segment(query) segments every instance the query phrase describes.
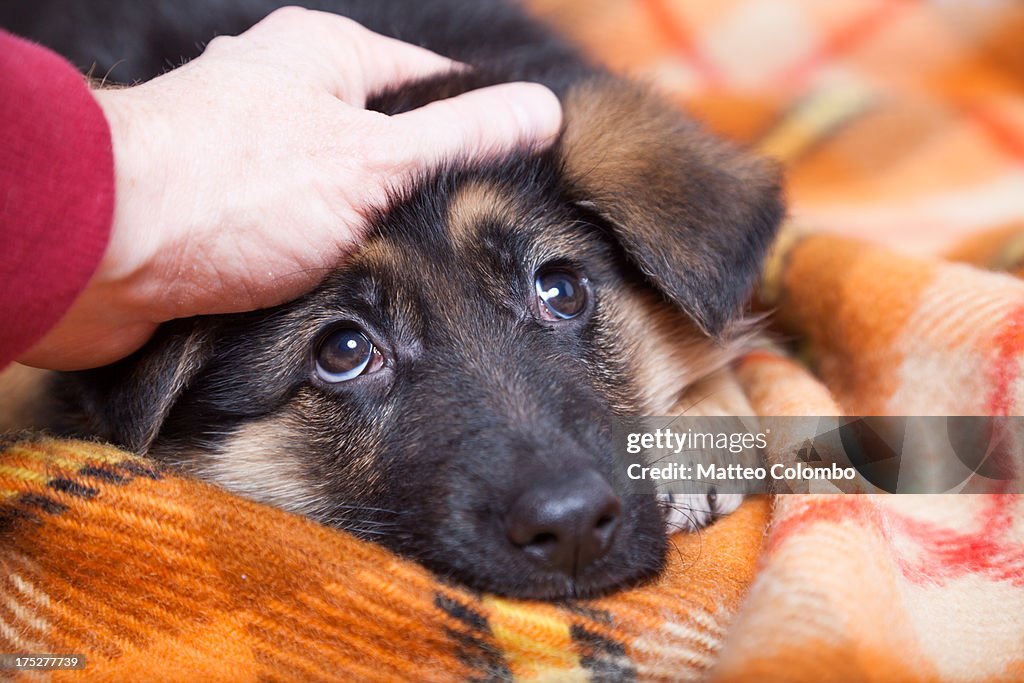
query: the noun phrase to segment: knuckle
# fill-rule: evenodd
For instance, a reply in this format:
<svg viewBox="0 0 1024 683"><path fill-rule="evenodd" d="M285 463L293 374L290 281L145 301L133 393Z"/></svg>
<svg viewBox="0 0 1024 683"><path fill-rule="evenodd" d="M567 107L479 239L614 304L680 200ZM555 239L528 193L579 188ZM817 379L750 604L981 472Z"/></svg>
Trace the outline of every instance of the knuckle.
<svg viewBox="0 0 1024 683"><path fill-rule="evenodd" d="M331 18L335 23L339 30L345 31L354 34L362 33L368 31L362 25L350 18L338 15L331 15Z"/></svg>
<svg viewBox="0 0 1024 683"><path fill-rule="evenodd" d="M265 21L276 23L286 23L290 24L302 21L310 14L309 10L298 6L288 5L276 9L268 15Z"/></svg>
<svg viewBox="0 0 1024 683"><path fill-rule="evenodd" d="M315 35L332 33L334 37L345 35L351 38L367 30L358 23L350 18L297 6L291 5L276 9L267 16L267 21L296 30L301 29Z"/></svg>
<svg viewBox="0 0 1024 683"><path fill-rule="evenodd" d="M237 37L224 35L218 35L207 42L204 49L204 53L214 53L221 52L228 48L235 43Z"/></svg>

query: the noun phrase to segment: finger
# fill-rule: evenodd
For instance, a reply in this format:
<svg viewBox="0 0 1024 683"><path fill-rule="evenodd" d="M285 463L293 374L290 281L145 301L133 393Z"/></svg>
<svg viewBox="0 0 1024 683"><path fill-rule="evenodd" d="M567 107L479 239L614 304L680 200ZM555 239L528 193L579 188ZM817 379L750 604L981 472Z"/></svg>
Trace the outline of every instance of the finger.
<svg viewBox="0 0 1024 683"><path fill-rule="evenodd" d="M424 48L371 32L367 29L360 27L363 35L357 40L356 45L359 50L360 62L365 94L375 94L411 82L467 68L464 64L449 59Z"/></svg>
<svg viewBox="0 0 1024 683"><path fill-rule="evenodd" d="M246 39L278 47L285 42L302 56L302 64L292 64L299 68L306 66L313 67L320 81L333 94L351 104L361 106L366 96L413 81L466 67L462 64L420 47L375 33L350 19L330 13L287 6L273 12L243 35Z"/></svg>
<svg viewBox="0 0 1024 683"><path fill-rule="evenodd" d="M561 106L556 96L547 88L537 83L510 83L474 90L452 98L431 103L418 109L391 117L393 139L405 144L400 154L400 160L413 168L426 166L447 158L474 157L499 154L525 144L549 145L559 133L562 120Z"/></svg>

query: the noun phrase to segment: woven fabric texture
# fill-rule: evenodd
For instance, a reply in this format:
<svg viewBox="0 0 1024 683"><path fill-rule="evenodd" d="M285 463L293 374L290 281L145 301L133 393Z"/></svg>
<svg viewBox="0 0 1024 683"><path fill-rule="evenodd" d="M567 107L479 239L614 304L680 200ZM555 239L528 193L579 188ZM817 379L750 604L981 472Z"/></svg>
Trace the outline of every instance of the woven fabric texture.
<svg viewBox="0 0 1024 683"><path fill-rule="evenodd" d="M681 0L527 0L534 10L610 67L652 83L716 131L779 159L786 167L790 212L796 222L920 254L942 252L973 232L1024 223L1024 5L1014 0Z"/></svg>

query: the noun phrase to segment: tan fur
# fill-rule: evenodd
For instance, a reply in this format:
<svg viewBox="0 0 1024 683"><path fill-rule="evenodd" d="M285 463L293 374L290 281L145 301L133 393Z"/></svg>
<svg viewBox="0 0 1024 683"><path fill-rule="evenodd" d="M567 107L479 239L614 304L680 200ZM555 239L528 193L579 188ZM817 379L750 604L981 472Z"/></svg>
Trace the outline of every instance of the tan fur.
<svg viewBox="0 0 1024 683"><path fill-rule="evenodd" d="M499 189L479 181L465 184L457 190L448 205L447 228L452 241L460 248L471 248L477 245L478 229L481 223L488 220L497 220L507 225L515 225L519 217L518 202L512 197L504 193Z"/></svg>
<svg viewBox="0 0 1024 683"><path fill-rule="evenodd" d="M664 192L675 192L673 171L678 162L659 169L656 164L661 159L649 153L676 144L665 135L678 127L678 113L646 90L623 81L593 79L573 88L567 96L564 105L566 125L562 144L568 177L584 187L596 206L616 214L634 209L647 199ZM624 201L629 205L620 209L610 204ZM639 190L636 196L629 196L629 190Z"/></svg>
<svg viewBox="0 0 1024 683"><path fill-rule="evenodd" d="M719 337L748 299L761 258L770 242L783 208L777 168L711 137L648 89L621 80L596 78L577 85L568 94L564 103L566 126L562 145L566 176L579 204L593 210L612 226L623 248L653 285L685 311L703 331Z"/></svg>
<svg viewBox="0 0 1024 683"><path fill-rule="evenodd" d="M735 375L732 367L723 367L689 386L680 396L678 401L669 411L669 415L706 416L752 416L756 414Z"/></svg>
<svg viewBox="0 0 1024 683"><path fill-rule="evenodd" d="M695 386L726 366L746 343L743 336L726 343L717 343L701 332L690 319L649 289L633 286L612 295L608 303L621 326L631 347L626 356L633 365L637 385L641 388L644 413L651 415L676 415L686 407L686 398L700 392ZM704 388L711 393L712 405L719 401L716 388L726 386L708 384ZM727 398L726 403L734 402L734 398Z"/></svg>
<svg viewBox="0 0 1024 683"><path fill-rule="evenodd" d="M591 79L576 86L568 93L564 105L566 124L562 145L568 179L582 187L600 213L616 221L639 218L660 218L663 207L651 199L685 196L704 183L726 181L734 191L771 191L776 189L775 169L762 159L744 154L709 136L697 126L680 117L678 109L647 88L619 79ZM673 221L683 223L700 218L701 196L695 196L696 201L674 203L671 208ZM684 263L699 268L701 254L694 251ZM664 225L638 225L630 222L629 229L665 229ZM693 212L689 215L678 213L688 208ZM747 226L735 225L737 233Z"/></svg>
<svg viewBox="0 0 1024 683"><path fill-rule="evenodd" d="M162 460L175 462L204 480L210 481L247 498L327 522L338 512L332 508L331 497L323 491L327 478L316 475L308 452L295 448L309 438L310 420L323 414L317 402L300 394L282 412L253 422L244 424L219 444L210 446L213 452L177 453L173 452L151 453ZM352 476L358 477L361 487L368 491L378 486L382 473L377 464L376 444L381 433L371 428L365 431L347 434L345 438L346 449L351 456L347 463ZM332 430L327 428L323 437L332 439Z"/></svg>
<svg viewBox="0 0 1024 683"><path fill-rule="evenodd" d="M263 420L247 424L217 447L224 455L210 458L207 454L191 455L181 458L181 462L200 478L217 484L247 498L294 512L316 517L324 503L324 497L320 495L315 482L307 477L307 466L302 459L302 454L295 452L294 444L300 442L297 434L292 434L286 419L276 416Z"/></svg>

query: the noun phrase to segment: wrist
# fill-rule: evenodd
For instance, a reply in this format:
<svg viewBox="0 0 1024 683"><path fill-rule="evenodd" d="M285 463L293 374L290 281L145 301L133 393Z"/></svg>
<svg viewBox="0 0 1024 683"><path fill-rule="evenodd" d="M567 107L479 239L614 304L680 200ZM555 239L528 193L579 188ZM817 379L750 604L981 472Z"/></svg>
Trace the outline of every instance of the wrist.
<svg viewBox="0 0 1024 683"><path fill-rule="evenodd" d="M162 205L164 201L161 190L166 184L163 156L158 144L161 137L160 120L147 112L145 100L136 96L131 89L96 89L93 94L104 113L110 128L115 170L115 206L108 245L100 264L88 287L90 296L106 303L108 316L121 318L125 322L158 322L159 312L154 310L153 303L160 300L152 296L152 268L160 241Z"/></svg>

